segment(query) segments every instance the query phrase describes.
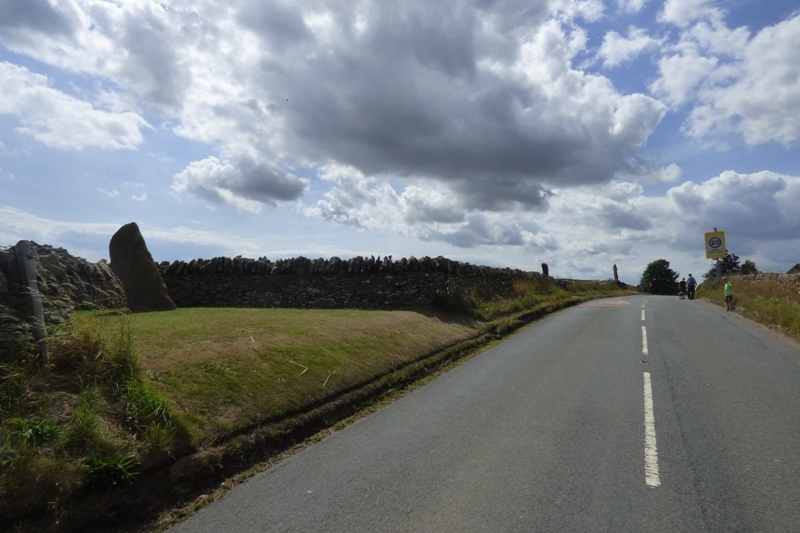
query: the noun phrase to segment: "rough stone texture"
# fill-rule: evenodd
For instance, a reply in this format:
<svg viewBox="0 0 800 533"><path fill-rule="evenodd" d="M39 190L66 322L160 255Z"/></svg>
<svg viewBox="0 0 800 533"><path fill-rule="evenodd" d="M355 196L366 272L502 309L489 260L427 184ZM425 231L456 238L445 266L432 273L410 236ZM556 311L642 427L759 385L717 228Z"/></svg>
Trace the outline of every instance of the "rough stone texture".
<svg viewBox="0 0 800 533"><path fill-rule="evenodd" d="M135 312L141 312L174 310L176 306L169 296L167 289L155 264L137 224L133 222L121 227L112 237L109 247L111 269L121 282L127 298L129 309Z"/></svg>
<svg viewBox="0 0 800 533"><path fill-rule="evenodd" d="M74 309L107 308L125 307L124 293L121 286L105 262L91 263L82 258L71 256L66 250L26 241L35 256L36 265L36 278L40 295L45 326L49 328L65 321ZM31 315L27 295L29 291L23 283L17 256L17 246L0 250L0 360L4 359L3 355L10 353L26 343L33 342L36 324Z"/></svg>
<svg viewBox="0 0 800 533"><path fill-rule="evenodd" d="M39 262L38 257L30 242L22 240L15 246L17 262L19 268L21 292L27 300L23 310L27 311L26 316L33 324L33 334L39 350L39 364L48 365L48 354L46 340L47 333L44 319L42 299L39 290L37 267Z"/></svg>
<svg viewBox="0 0 800 533"><path fill-rule="evenodd" d="M775 282L785 287L794 288L800 290L800 272L794 273L790 272L786 274L778 273L770 273L760 272L756 274L743 275L739 276L739 280L747 282L751 282L758 283L766 281Z"/></svg>
<svg viewBox="0 0 800 533"><path fill-rule="evenodd" d="M395 261L388 257L358 257L347 260L337 258L312 260L300 257L272 262L266 258L255 259L218 257L210 260L198 259L187 262L160 263L159 270L177 307L280 307L303 308L381 308L430 307L437 296L472 290L493 294L509 294L517 281L543 278L542 274L504 268L485 267L456 262L442 257L405 258Z"/></svg>

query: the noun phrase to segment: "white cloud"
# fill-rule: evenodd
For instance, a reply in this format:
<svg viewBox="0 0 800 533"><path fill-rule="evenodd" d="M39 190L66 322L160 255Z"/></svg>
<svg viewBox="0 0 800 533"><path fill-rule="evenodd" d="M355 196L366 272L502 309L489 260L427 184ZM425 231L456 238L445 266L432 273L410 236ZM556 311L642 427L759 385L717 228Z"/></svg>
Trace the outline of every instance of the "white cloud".
<svg viewBox="0 0 800 533"><path fill-rule="evenodd" d="M414 224L439 223L459 223L465 220L465 209L454 196L452 191L433 185L426 186L415 184L405 188L401 197L403 205L404 219L408 222Z"/></svg>
<svg viewBox="0 0 800 533"><path fill-rule="evenodd" d="M187 192L212 201L230 205L235 208L242 211L260 212L261 204L237 194L233 190L242 179L241 173L232 164L223 164L215 157L210 157L203 160L190 163L184 170L175 176L173 191L179 194Z"/></svg>
<svg viewBox="0 0 800 533"><path fill-rule="evenodd" d="M652 84L650 88L655 94L664 98L668 103L677 106L693 101L698 87L717 68L718 62L717 58L700 56L695 50L688 50L681 54L664 57L659 61L659 70L661 77Z"/></svg>
<svg viewBox="0 0 800 533"><path fill-rule="evenodd" d="M72 72L91 75L113 82L120 92L130 91L143 98L152 109L161 112L173 112L180 109L182 96L190 80L189 66L181 52L191 52L191 46L205 30L192 15L193 11L170 7L150 0L132 0L124 2L110 2L95 0L71 0L56 2L37 0L33 2L18 3L11 11L11 19L5 27L0 26L0 40L10 49Z"/></svg>
<svg viewBox="0 0 800 533"><path fill-rule="evenodd" d="M307 180L300 179L273 165L266 164L243 158L235 164L222 162L217 158L212 156L203 160L190 163L185 169L174 177L173 191L178 194L189 193L211 201L230 205L241 211L260 212L262 203L274 205L278 200L292 200L298 198L307 187Z"/></svg>
<svg viewBox="0 0 800 533"><path fill-rule="evenodd" d="M662 44L663 40L656 39L648 35L647 30L642 28L630 27L626 38L614 31L610 31L604 36L602 44L598 52L598 56L602 61L604 67L609 68L621 65L633 60L644 51L655 50Z"/></svg>
<svg viewBox="0 0 800 533"><path fill-rule="evenodd" d="M746 45L743 59L739 66L739 76L730 83L722 84L709 88L689 120L689 130L695 137L723 131L740 131L748 144L755 145L775 141L787 146L796 146L800 140L800 58L798 51L800 47L800 15L774 26L765 28Z"/></svg>
<svg viewBox="0 0 800 533"><path fill-rule="evenodd" d="M139 115L131 112L114 113L94 108L90 103L76 99L50 87L47 78L6 62L0 62L0 93L4 94L0 102L0 113L20 117L20 125L16 131L34 138L47 146L61 149L78 150L88 147L96 147L108 149L134 149L143 142L141 128L150 127Z"/></svg>
<svg viewBox="0 0 800 533"><path fill-rule="evenodd" d="M666 0L663 10L660 15L661 22L671 23L682 27L686 27L698 20L720 20L724 15L723 11L713 6L714 0Z"/></svg>
<svg viewBox="0 0 800 533"><path fill-rule="evenodd" d="M709 22L703 21L696 24L685 32L680 46L689 46L723 58L741 59L743 55L751 35L749 29L745 27L731 29L721 22Z"/></svg>
<svg viewBox="0 0 800 533"><path fill-rule="evenodd" d="M117 198L121 195L120 194L116 189L113 189L109 191L103 189L99 189L100 193L101 192L108 197L113 199Z"/></svg>
<svg viewBox="0 0 800 533"><path fill-rule="evenodd" d="M496 249L500 254L502 250L512 250L516 248L536 249L540 254L557 249L558 244L553 236L531 220L531 216L523 213L470 213L463 222L451 224L435 224L418 228L419 237L425 240L435 240L463 248L488 247Z"/></svg>
<svg viewBox="0 0 800 533"><path fill-rule="evenodd" d="M684 125L684 131L692 138L712 139L738 132L750 146L777 141L786 147L796 146L800 137L800 59L797 52L800 48L800 17L797 13L773 26L767 26L753 36L746 27L731 29L724 24L724 12L701 0L671 0L666 3L662 20L682 26L679 39L659 61L659 76L650 86L652 93L674 106L689 106L689 116Z"/></svg>
<svg viewBox="0 0 800 533"><path fill-rule="evenodd" d="M390 185L375 178L366 176L356 168L331 163L320 169L319 174L324 181L334 184L314 206L300 208L308 215L363 229L374 229L394 226L401 234L404 230L403 226L397 224L401 210L401 199Z"/></svg>
<svg viewBox="0 0 800 533"><path fill-rule="evenodd" d="M550 0L549 4L550 12L556 16L565 16L570 19L577 18L581 18L590 22L596 21L602 17L604 12L604 4L602 0Z"/></svg>
<svg viewBox="0 0 800 533"><path fill-rule="evenodd" d="M683 176L683 170L679 165L672 163L665 167L661 167L654 165L648 161L636 160L632 160L627 171L619 173L620 179L629 180L639 184L649 185L656 184L665 184L678 182Z"/></svg>
<svg viewBox="0 0 800 533"><path fill-rule="evenodd" d="M800 205L800 177L783 175L767 171L751 174L741 174L731 170L700 184L687 182L670 190L667 197L674 207L679 217L687 224L699 224L703 227L719 227L742 237L755 240L793 240L800 239L800 221L796 215L796 205Z"/></svg>
<svg viewBox="0 0 800 533"><path fill-rule="evenodd" d="M621 10L633 13L641 11L645 4L647 0L617 0L617 4Z"/></svg>

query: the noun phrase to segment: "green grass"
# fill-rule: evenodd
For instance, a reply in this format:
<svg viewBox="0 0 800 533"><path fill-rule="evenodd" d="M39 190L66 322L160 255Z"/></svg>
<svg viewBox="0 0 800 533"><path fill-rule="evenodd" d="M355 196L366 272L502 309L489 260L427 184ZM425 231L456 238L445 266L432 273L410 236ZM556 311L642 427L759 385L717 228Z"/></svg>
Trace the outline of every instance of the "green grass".
<svg viewBox="0 0 800 533"><path fill-rule="evenodd" d="M410 311L306 310L280 309L221 309L193 308L167 313L136 314L133 344L141 356L142 364L151 386L166 397L185 420L198 446L222 439L239 428L277 417L287 412L298 412L391 369L476 335L477 331L473 321Z"/></svg>
<svg viewBox="0 0 800 533"><path fill-rule="evenodd" d="M551 283L520 284L505 298L475 293L450 296L461 308L459 313L445 310L394 311L196 308L130 315L106 311L75 311L72 321L49 337L50 367L37 367L34 354L0 368L0 527L5 519L57 511L78 493L131 484L147 466L180 450L209 451L209 457L220 457L212 450L246 432L295 416L293 424L302 424L310 410L336 404L356 391L363 396L381 392L398 380L415 379L430 371L432 360L442 365L479 346L488 337L515 329L525 322L519 317L557 305L626 292L609 283L571 283L566 287Z"/></svg>
<svg viewBox="0 0 800 533"><path fill-rule="evenodd" d="M35 364L34 353L14 364L0 367L3 393L0 400L0 519L34 513L57 507L87 486L108 486L131 481L139 464L155 451L161 452L188 438L186 430L173 416L171 405L144 381L138 357L133 349L129 319L123 315L104 316L77 312L72 322L49 338L50 366L44 369ZM155 438L157 445L147 442Z"/></svg>
<svg viewBox="0 0 800 533"><path fill-rule="evenodd" d="M796 339L800 339L800 285L786 277L782 277L772 274L757 276L729 276L734 286L734 297L735 311L756 322L779 330ZM714 279L702 283L698 289L697 296L724 307L723 284Z"/></svg>

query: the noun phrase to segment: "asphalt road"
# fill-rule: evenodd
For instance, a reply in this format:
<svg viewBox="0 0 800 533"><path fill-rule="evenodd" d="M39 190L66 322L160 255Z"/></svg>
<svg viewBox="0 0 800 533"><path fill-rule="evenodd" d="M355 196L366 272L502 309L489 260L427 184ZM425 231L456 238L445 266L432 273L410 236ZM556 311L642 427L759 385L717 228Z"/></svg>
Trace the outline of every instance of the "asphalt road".
<svg viewBox="0 0 800 533"><path fill-rule="evenodd" d="M169 533L234 532L602 532L800 532L800 348L771 332L704 302L642 296L591 302L550 316L378 412L351 425L266 471L175 527Z"/></svg>

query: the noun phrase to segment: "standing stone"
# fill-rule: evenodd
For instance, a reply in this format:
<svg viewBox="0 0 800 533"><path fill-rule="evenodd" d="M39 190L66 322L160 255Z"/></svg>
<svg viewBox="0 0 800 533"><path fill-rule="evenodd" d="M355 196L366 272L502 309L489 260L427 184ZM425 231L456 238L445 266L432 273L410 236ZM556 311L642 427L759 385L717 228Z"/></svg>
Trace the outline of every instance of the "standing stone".
<svg viewBox="0 0 800 533"><path fill-rule="evenodd" d="M172 310L176 309L174 302L170 299L166 286L141 234L137 224L133 222L122 226L113 236L109 244L110 268L120 281L127 297L128 307L135 312L142 312Z"/></svg>
<svg viewBox="0 0 800 533"><path fill-rule="evenodd" d="M542 272L545 277L549 277L549 268L547 264L546 263L542 263Z"/></svg>
<svg viewBox="0 0 800 533"><path fill-rule="evenodd" d="M22 240L18 242L15 248L16 255L19 265L22 285L26 291L28 302L29 311L35 322L34 337L39 349L39 363L45 367L48 363L48 357L46 341L46 332L42 301L39 288L37 272L38 257L30 242Z"/></svg>
<svg viewBox="0 0 800 533"><path fill-rule="evenodd" d="M615 263L613 266L614 281L618 283L619 281L617 265Z"/></svg>

